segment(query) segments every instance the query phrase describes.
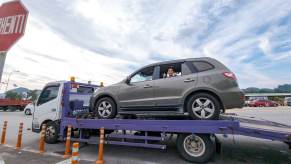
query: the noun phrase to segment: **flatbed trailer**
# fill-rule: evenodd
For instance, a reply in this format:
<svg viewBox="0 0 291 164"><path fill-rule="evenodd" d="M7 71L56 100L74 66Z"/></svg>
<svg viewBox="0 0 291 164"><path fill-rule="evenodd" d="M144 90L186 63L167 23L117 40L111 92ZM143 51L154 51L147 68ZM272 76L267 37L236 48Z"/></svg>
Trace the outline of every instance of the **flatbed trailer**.
<svg viewBox="0 0 291 164"><path fill-rule="evenodd" d="M18 110L23 111L26 105L27 105L33 101L29 100L25 100L9 99L0 99L0 109L4 110L5 111L9 109L12 110Z"/></svg>
<svg viewBox="0 0 291 164"><path fill-rule="evenodd" d="M72 136L72 140L82 142L98 144L98 129L103 128L108 131L105 136L105 143L108 144L129 146L162 149L166 149L167 145L162 143L167 140L169 135L177 135L176 143L178 151L182 157L188 161L202 163L209 161L214 155L215 150L219 151L220 147L220 143L215 134L224 134L239 135L283 142L289 145L291 149L291 126L265 120L260 120L252 118L245 118L234 115L221 115L220 120L185 120L181 119L177 120L151 119L97 119L85 116L83 111L81 115L75 114L84 109L81 102L77 100L71 100L69 96L77 93L72 92L72 82L69 82L64 85L62 100L62 115L59 123L60 127L59 134L59 140L66 140L66 130L68 126L72 126L76 134ZM89 85L91 84L76 83L82 85Z"/></svg>

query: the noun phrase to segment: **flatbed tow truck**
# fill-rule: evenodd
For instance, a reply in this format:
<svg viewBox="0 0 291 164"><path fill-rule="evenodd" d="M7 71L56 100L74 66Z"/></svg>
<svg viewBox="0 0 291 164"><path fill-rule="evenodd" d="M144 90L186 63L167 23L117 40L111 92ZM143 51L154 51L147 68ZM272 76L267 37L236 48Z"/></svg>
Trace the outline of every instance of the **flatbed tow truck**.
<svg viewBox="0 0 291 164"><path fill-rule="evenodd" d="M62 107L60 119L57 122L59 128L58 139L63 142L66 138L66 130L68 126L72 126L74 132L71 140L93 144L98 144L98 133L100 128L104 128L107 132L105 135L105 144L150 148L153 148L165 150L167 146L164 141L170 138L169 135L177 135L176 142L178 151L182 158L191 162L204 163L210 160L214 156L215 152L219 152L221 145L216 135L219 134L228 135L238 135L283 142L289 145L291 149L291 126L265 120L260 120L253 118L246 118L233 115L222 114L219 120L188 120L178 119L174 120L156 119L100 119L90 117L90 113L87 108L83 106L83 101L76 99L70 98L79 94L73 88L79 85L87 87L101 87L96 85L67 81L63 83L62 97Z"/></svg>

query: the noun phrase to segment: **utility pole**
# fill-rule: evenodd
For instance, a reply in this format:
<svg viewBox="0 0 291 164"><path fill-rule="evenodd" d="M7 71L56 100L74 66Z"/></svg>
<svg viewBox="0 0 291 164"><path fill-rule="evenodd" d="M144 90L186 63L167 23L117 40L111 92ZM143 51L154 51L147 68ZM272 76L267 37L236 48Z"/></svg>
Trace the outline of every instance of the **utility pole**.
<svg viewBox="0 0 291 164"><path fill-rule="evenodd" d="M2 82L2 76L5 62L7 52L0 52L0 82Z"/></svg>
<svg viewBox="0 0 291 164"><path fill-rule="evenodd" d="M8 78L6 85L5 92L7 91L10 80L11 75L14 73L21 72L17 70L18 71L13 71L9 73Z"/></svg>

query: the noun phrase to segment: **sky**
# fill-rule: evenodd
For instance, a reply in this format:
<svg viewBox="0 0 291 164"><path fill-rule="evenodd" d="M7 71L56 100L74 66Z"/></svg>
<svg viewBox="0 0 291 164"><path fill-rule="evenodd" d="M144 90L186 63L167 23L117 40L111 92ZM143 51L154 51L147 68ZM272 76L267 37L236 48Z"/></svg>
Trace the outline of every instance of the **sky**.
<svg viewBox="0 0 291 164"><path fill-rule="evenodd" d="M211 57L220 61L233 71L236 75L241 88L254 87L267 88L273 88L280 84L291 83L291 0L285 0L185 0L61 0L21 0L30 12L24 37L8 52L5 65L2 81L7 81L9 73L17 70L21 71L11 74L10 82L8 88L15 88L14 84L32 89L40 89L48 82L60 80L69 80L70 76L75 76L77 81L99 83L103 81L106 86L118 82L134 71L143 66L150 63L174 59L202 57ZM1 3L8 0L0 0ZM1 89L6 87L2 84Z"/></svg>

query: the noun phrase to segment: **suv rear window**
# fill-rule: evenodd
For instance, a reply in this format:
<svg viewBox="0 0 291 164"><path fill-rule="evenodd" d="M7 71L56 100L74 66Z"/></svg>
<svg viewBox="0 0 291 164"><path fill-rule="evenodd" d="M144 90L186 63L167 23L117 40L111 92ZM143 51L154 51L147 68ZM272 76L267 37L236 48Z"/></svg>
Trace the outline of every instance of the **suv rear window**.
<svg viewBox="0 0 291 164"><path fill-rule="evenodd" d="M207 62L201 61L195 61L194 60L193 65L197 68L198 72L206 71L209 70L214 69L214 66L211 64Z"/></svg>

